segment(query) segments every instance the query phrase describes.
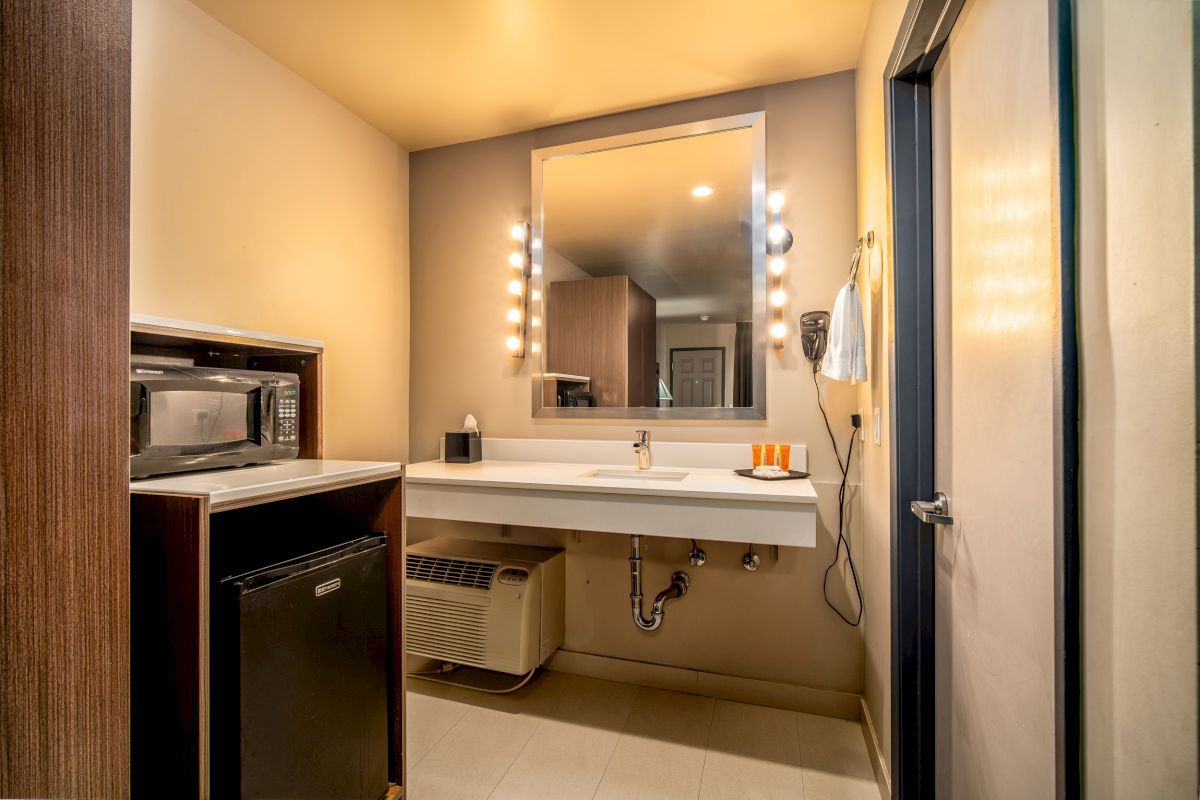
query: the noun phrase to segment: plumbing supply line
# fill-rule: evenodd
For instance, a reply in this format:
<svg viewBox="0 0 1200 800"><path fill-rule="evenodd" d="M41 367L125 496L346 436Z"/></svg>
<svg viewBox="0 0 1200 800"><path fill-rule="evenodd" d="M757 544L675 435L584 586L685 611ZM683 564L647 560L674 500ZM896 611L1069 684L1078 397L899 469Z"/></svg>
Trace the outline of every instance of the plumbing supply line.
<svg viewBox="0 0 1200 800"><path fill-rule="evenodd" d="M656 595L651 610L651 618L643 618L642 609L643 600L641 566L641 536L631 534L631 554L630 558L631 592L630 596L633 620L640 629L651 632L661 626L665 612L664 607L667 600L682 597L688 590L690 583L688 575L680 570L672 574L671 584Z"/></svg>

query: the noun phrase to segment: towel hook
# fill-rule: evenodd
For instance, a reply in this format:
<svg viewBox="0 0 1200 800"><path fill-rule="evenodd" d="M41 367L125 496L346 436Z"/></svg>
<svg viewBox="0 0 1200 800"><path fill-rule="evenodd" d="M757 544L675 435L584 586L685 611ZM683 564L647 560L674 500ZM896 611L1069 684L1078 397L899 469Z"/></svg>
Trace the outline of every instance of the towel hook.
<svg viewBox="0 0 1200 800"><path fill-rule="evenodd" d="M872 229L865 236L861 237L857 240L856 247L852 256L851 265L848 280L851 283L855 283L857 278L857 272L861 260L864 243L868 249L873 248L874 240L874 233Z"/></svg>
<svg viewBox="0 0 1200 800"><path fill-rule="evenodd" d="M862 252L863 239L859 239L856 247L852 256L850 270L848 280L849 283L855 283Z"/></svg>

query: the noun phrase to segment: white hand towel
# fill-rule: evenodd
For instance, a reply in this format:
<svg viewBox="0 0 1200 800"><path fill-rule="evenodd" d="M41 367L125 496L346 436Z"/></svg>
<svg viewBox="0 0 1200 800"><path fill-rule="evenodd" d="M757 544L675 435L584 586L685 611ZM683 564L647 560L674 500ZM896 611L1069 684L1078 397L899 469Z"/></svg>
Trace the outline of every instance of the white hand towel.
<svg viewBox="0 0 1200 800"><path fill-rule="evenodd" d="M865 328L862 315L862 306L856 284L848 281L839 293L832 312L826 352L822 364L822 374L834 380L856 382L865 381L867 377L865 350Z"/></svg>

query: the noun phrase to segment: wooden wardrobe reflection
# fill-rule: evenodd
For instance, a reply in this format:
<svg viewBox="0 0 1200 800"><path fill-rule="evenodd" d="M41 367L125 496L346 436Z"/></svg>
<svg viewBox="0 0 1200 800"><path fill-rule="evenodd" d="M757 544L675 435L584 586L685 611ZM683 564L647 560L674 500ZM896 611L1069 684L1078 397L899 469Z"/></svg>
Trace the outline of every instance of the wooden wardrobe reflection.
<svg viewBox="0 0 1200 800"><path fill-rule="evenodd" d="M656 299L626 275L549 283L547 297L548 318L546 372L588 376L596 405L602 407L653 407L657 405L656 359Z"/></svg>

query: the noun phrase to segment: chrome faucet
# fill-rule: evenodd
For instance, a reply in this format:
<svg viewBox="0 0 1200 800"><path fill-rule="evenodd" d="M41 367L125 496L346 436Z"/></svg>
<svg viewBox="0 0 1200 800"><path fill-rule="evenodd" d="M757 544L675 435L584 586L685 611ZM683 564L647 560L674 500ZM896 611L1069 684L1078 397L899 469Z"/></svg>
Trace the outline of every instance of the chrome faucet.
<svg viewBox="0 0 1200 800"><path fill-rule="evenodd" d="M650 433L646 430L637 430L635 433L639 439L633 445L637 461L637 468L640 470L649 470L651 465L650 442Z"/></svg>

